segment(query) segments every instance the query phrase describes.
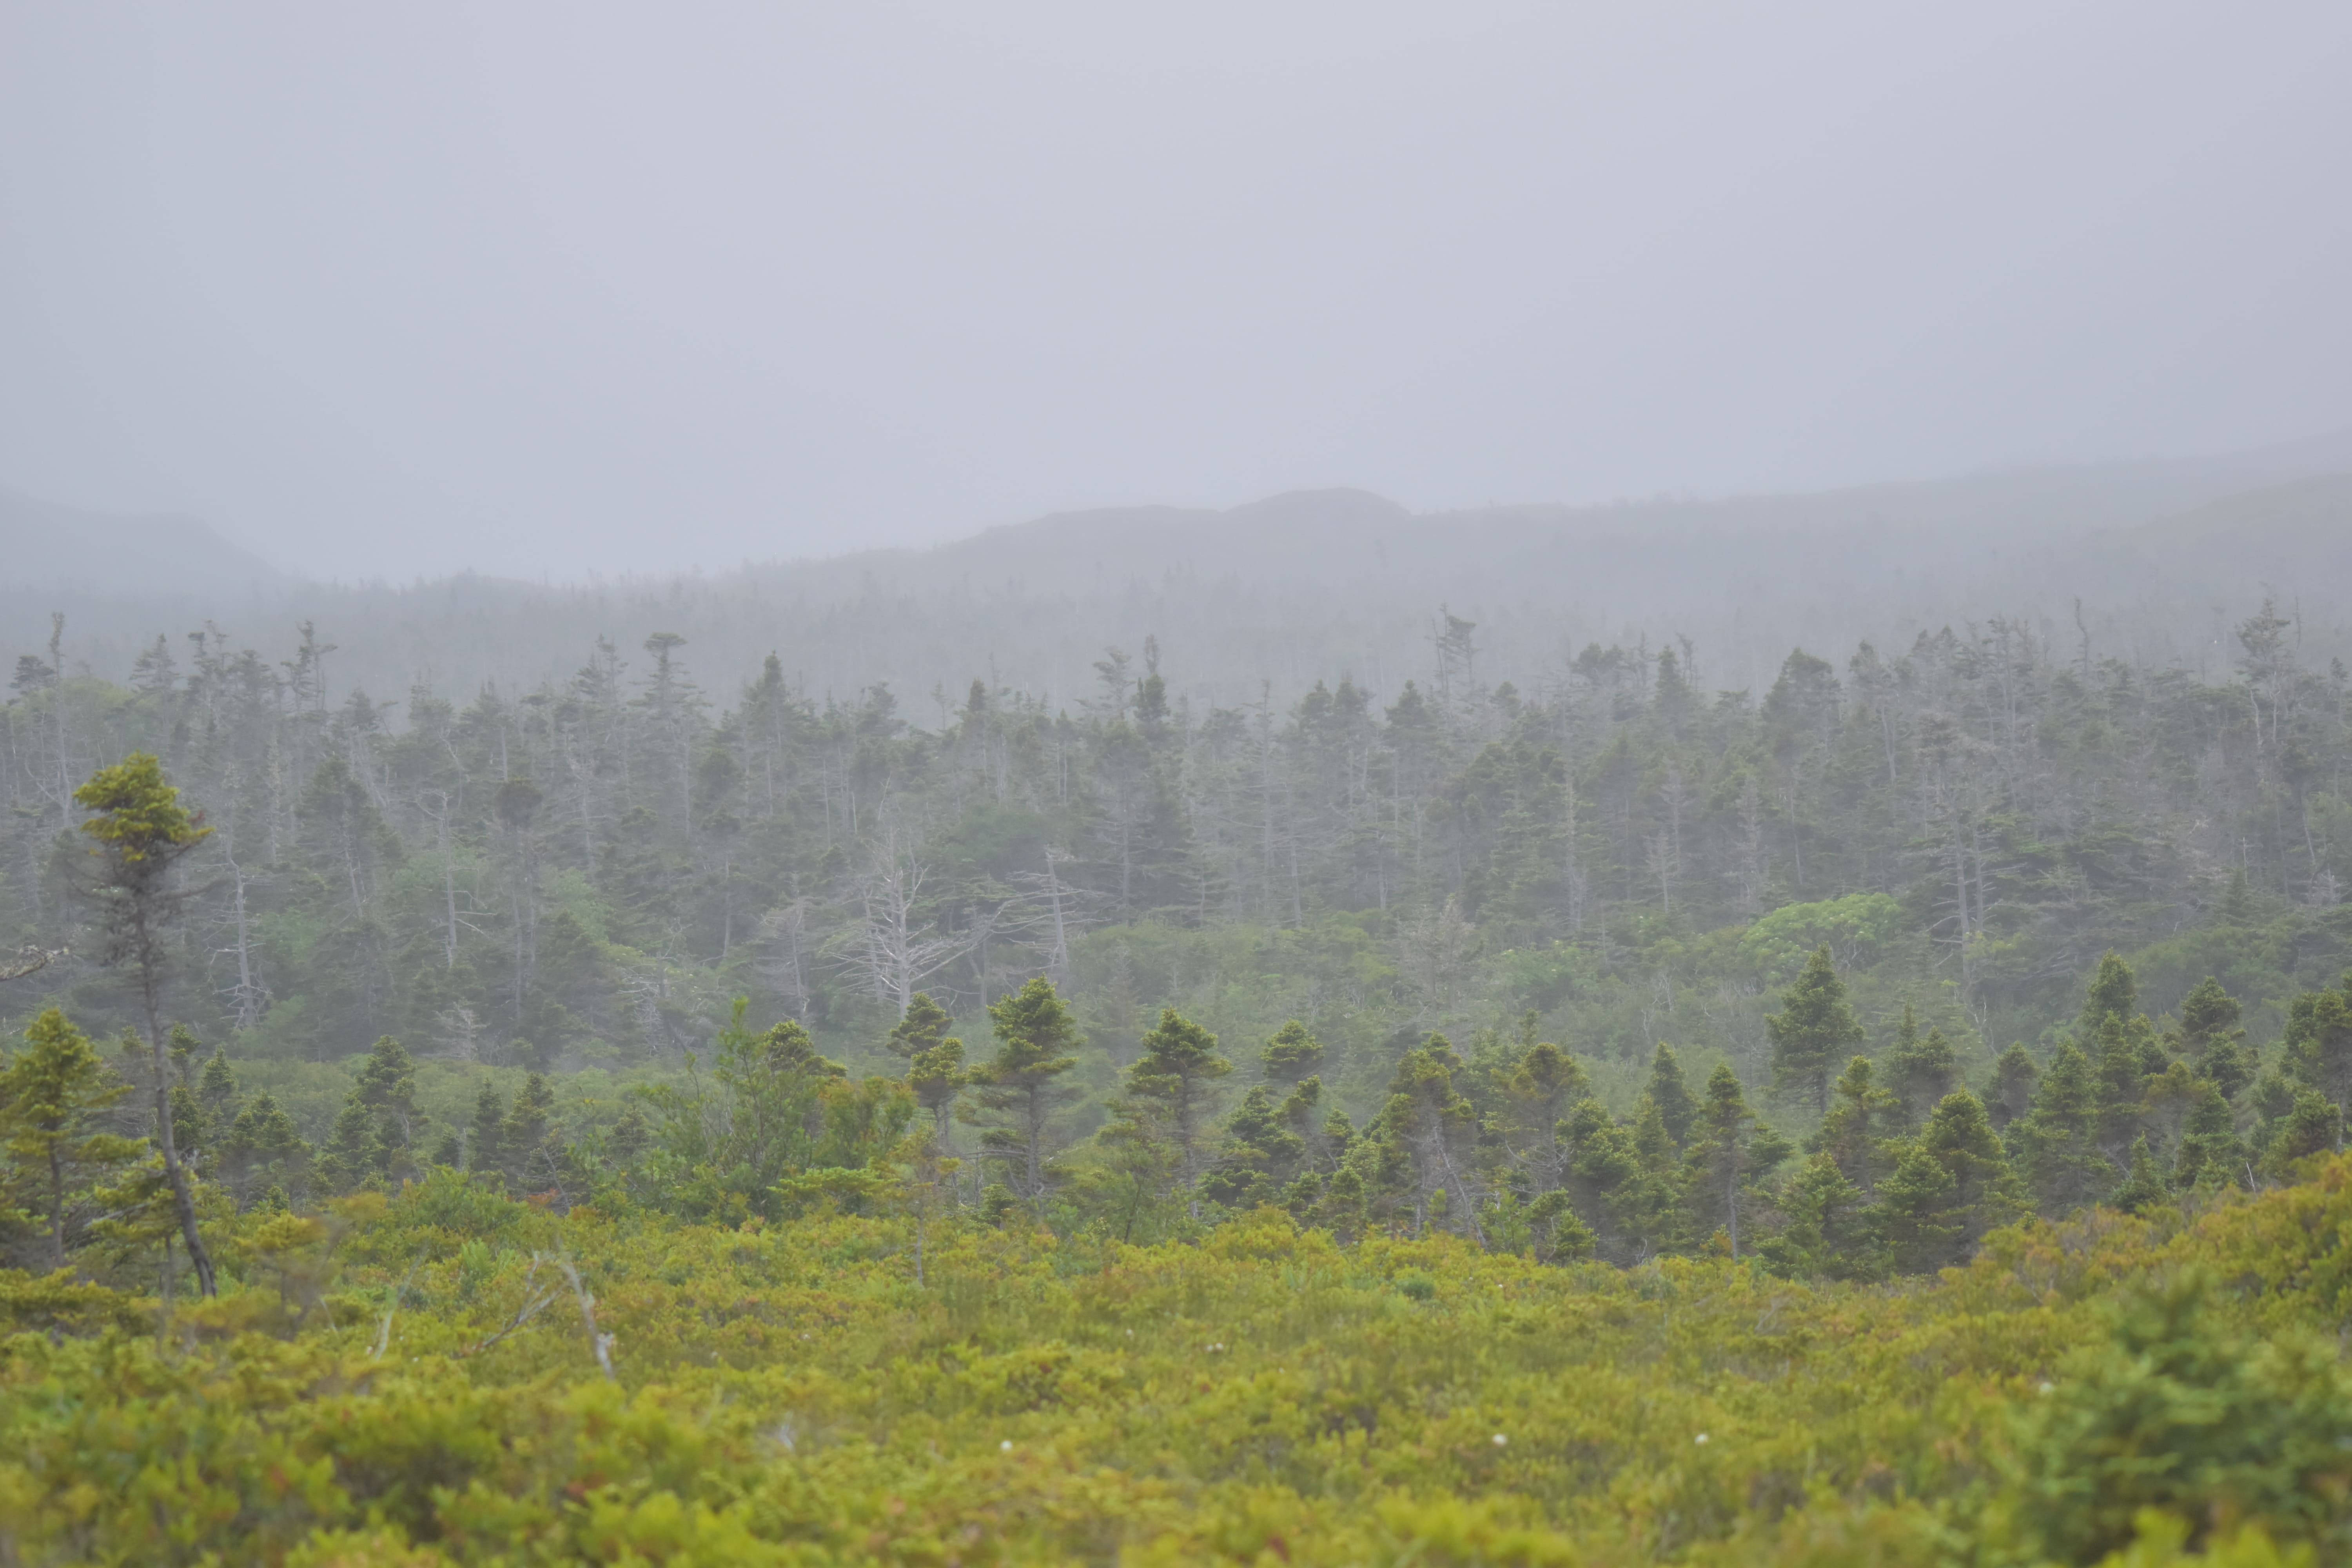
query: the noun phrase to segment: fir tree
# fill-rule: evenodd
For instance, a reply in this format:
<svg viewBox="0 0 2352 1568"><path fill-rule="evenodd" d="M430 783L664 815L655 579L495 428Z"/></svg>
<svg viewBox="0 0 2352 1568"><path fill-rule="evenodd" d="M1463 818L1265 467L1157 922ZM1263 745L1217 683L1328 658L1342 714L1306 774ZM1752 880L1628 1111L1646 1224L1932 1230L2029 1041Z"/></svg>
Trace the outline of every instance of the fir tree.
<svg viewBox="0 0 2352 1568"><path fill-rule="evenodd" d="M2184 1125L2174 1163L2173 1185L2181 1190L2210 1190L2249 1178L2244 1148L2237 1133L2236 1120L2229 1102L2219 1088L2209 1080L2199 1080Z"/></svg>
<svg viewBox="0 0 2352 1568"><path fill-rule="evenodd" d="M1938 1029L1931 1026L1923 1038L1919 1033L1914 1008L1906 1004L1885 1064L1885 1087L1900 1102L1906 1131L1917 1129L1944 1099L1960 1086L1955 1051Z"/></svg>
<svg viewBox="0 0 2352 1568"><path fill-rule="evenodd" d="M1324 1058L1324 1049L1300 1021L1292 1018L1268 1040L1260 1056L1267 1080L1272 1083L1293 1084L1319 1071Z"/></svg>
<svg viewBox="0 0 2352 1568"><path fill-rule="evenodd" d="M1470 1179L1476 1171L1477 1114L1455 1086L1454 1074L1464 1064L1444 1036L1433 1034L1400 1060L1381 1110L1370 1121L1351 1155L1360 1159L1370 1197L1401 1205L1411 1214L1415 1235L1426 1234L1437 1215L1444 1216L1450 1227L1479 1232Z"/></svg>
<svg viewBox="0 0 2352 1568"><path fill-rule="evenodd" d="M1834 1102L1808 1148L1829 1155L1866 1202L1874 1199L1877 1184L1893 1167L1896 1157L1895 1142L1906 1127L1900 1102L1874 1083L1873 1067L1867 1057L1854 1056L1836 1084Z"/></svg>
<svg viewBox="0 0 2352 1568"><path fill-rule="evenodd" d="M1829 1152L1814 1152L1790 1177L1778 1198L1784 1219L1780 1230L1755 1248L1777 1272L1799 1279L1874 1279L1884 1270L1876 1215Z"/></svg>
<svg viewBox="0 0 2352 1568"><path fill-rule="evenodd" d="M951 1130L955 1106L971 1076L963 1066L964 1047L961 1039L948 1037L917 1053L909 1063L908 1082L919 1104L933 1119L934 1133L943 1152L952 1153Z"/></svg>
<svg viewBox="0 0 2352 1568"><path fill-rule="evenodd" d="M1076 1025L1050 981L1038 976L989 1007L999 1046L995 1058L971 1069L970 1097L990 1119L982 1142L1013 1176L1020 1197L1033 1205L1042 1204L1046 1185L1047 1141L1054 1113L1077 1098L1078 1089L1060 1081L1077 1063L1070 1051L1077 1042Z"/></svg>
<svg viewBox="0 0 2352 1568"><path fill-rule="evenodd" d="M2184 998L2179 1011L2183 1047L2191 1058L2201 1062L2216 1043L2243 1039L2245 1031L2240 1027L2242 1009L2214 976L2208 976Z"/></svg>
<svg viewBox="0 0 2352 1568"><path fill-rule="evenodd" d="M1202 1180L1202 1195L1229 1208L1243 1209L1268 1203L1304 1154L1304 1142L1284 1122L1269 1088L1259 1084L1247 1090L1225 1124L1225 1141L1217 1163Z"/></svg>
<svg viewBox="0 0 2352 1568"><path fill-rule="evenodd" d="M1556 1044L1538 1043L1528 1048L1501 1088L1502 1103L1496 1127L1513 1161L1525 1174L1530 1196L1539 1197L1563 1185L1570 1152L1561 1136L1562 1122L1571 1107L1591 1097L1591 1084L1582 1068Z"/></svg>
<svg viewBox="0 0 2352 1568"><path fill-rule="evenodd" d="M2272 1175L2290 1179L2304 1160L2332 1152L2340 1147L2344 1116L2337 1104L2317 1089L2305 1089L2295 1094L2290 1110L2273 1125L2263 1164Z"/></svg>
<svg viewBox="0 0 2352 1568"><path fill-rule="evenodd" d="M1985 1100L1989 1119L1995 1131L2005 1133L2011 1126L2030 1113L2041 1071L2021 1042L2014 1042L1996 1060L1993 1079Z"/></svg>
<svg viewBox="0 0 2352 1568"><path fill-rule="evenodd" d="M1904 1273L1931 1272L1959 1259L1962 1226L1956 1194L1957 1184L1948 1169L1916 1141L1905 1143L1895 1169L1884 1185L1874 1216L1879 1234L1884 1237L1894 1268Z"/></svg>
<svg viewBox="0 0 2352 1568"><path fill-rule="evenodd" d="M2126 1164L2131 1145L2142 1133L2147 1062L2141 1043L2118 1016L2109 1013L2095 1033L2094 1063L2096 1080L2096 1142L2101 1150L2120 1170Z"/></svg>
<svg viewBox="0 0 2352 1568"><path fill-rule="evenodd" d="M2109 1200L2113 1206L2126 1213L2138 1214L2167 1202L2169 1196L2166 1181L2158 1169L2147 1139L2142 1135L2130 1148L2126 1178Z"/></svg>
<svg viewBox="0 0 2352 1568"><path fill-rule="evenodd" d="M84 892L97 909L110 955L135 968L152 1059L158 1142L184 1240L204 1296L217 1294L215 1269L199 1227L190 1177L178 1154L168 1099L170 1082L161 1008L170 948L166 932L184 908L185 896L174 884L174 869L213 830L181 805L155 755L135 752L115 766L100 769L73 793L73 802L93 814L79 827L95 844Z"/></svg>
<svg viewBox="0 0 2352 1568"><path fill-rule="evenodd" d="M233 1192L242 1203L272 1187L292 1194L309 1187L315 1154L274 1096L265 1089L243 1104L221 1145L221 1169Z"/></svg>
<svg viewBox="0 0 2352 1568"><path fill-rule="evenodd" d="M1594 1234L1597 1254L1612 1262L1629 1263L1661 1232L1661 1221L1671 1206L1671 1190L1661 1182L1653 1186L1630 1131L1615 1122L1597 1099L1588 1097L1570 1109L1559 1130L1569 1151L1567 1189L1573 1209ZM1654 1105L1645 1099L1649 1121L1657 1128L1656 1138L1664 1145L1668 1139Z"/></svg>
<svg viewBox="0 0 2352 1568"><path fill-rule="evenodd" d="M58 1009L49 1008L38 1016L24 1035L27 1047L0 1068L0 1146L30 1174L49 1239L49 1268L63 1268L68 1262L68 1237L75 1204L108 1174L145 1152L144 1142L109 1131L107 1113L131 1088L113 1072L88 1039Z"/></svg>
<svg viewBox="0 0 2352 1568"><path fill-rule="evenodd" d="M2287 1072L2295 1081L2325 1095L2341 1112L2352 1106L2352 975L2347 975L2341 988L2307 991L2293 998L2280 1045L2280 1056Z"/></svg>
<svg viewBox="0 0 2352 1568"><path fill-rule="evenodd" d="M1139 1056L1128 1072L1122 1108L1138 1127L1171 1144L1176 1183L1188 1188L1200 1173L1206 1150L1209 1124L1214 1110L1214 1084L1231 1070L1231 1063L1216 1053L1217 1037L1171 1009L1164 1009L1158 1026L1143 1037Z"/></svg>
<svg viewBox="0 0 2352 1568"><path fill-rule="evenodd" d="M1980 1101L1965 1090L1955 1090L1937 1105L1919 1140L1919 1146L1952 1177L1952 1216L1958 1226L1958 1258L1970 1256L1986 1233L2022 1217L2029 1210L2022 1184L2016 1177Z"/></svg>
<svg viewBox="0 0 2352 1568"><path fill-rule="evenodd" d="M1664 1131L1678 1150L1687 1142L1699 1105L1690 1089L1677 1057L1670 1046L1661 1043L1654 1051L1646 1091Z"/></svg>
<svg viewBox="0 0 2352 1568"><path fill-rule="evenodd" d="M2030 1113L2011 1123L2007 1132L2016 1164L2042 1215L2058 1217L2102 1199L2115 1183L2115 1167L2099 1150L2099 1082L2090 1059L2070 1041L2063 1042L2037 1087Z"/></svg>
<svg viewBox="0 0 2352 1568"><path fill-rule="evenodd" d="M2086 1044L2096 1037L2104 1020L2111 1015L2120 1019L2130 1019L2137 1011L2136 977L2127 963L2111 950L2105 954L2090 984L2077 1022L2077 1037Z"/></svg>
<svg viewBox="0 0 2352 1568"><path fill-rule="evenodd" d="M542 1073L530 1072L506 1115L500 1131L505 1173L514 1192L542 1192L554 1183L560 1173L560 1146L555 1143L554 1100L551 1085Z"/></svg>
<svg viewBox="0 0 2352 1568"><path fill-rule="evenodd" d="M1727 1063L1717 1067L1707 1081L1685 1163L1692 1234L1722 1228L1734 1259L1740 1256L1740 1224L1743 1212L1752 1205L1754 1181L1788 1155L1789 1145L1748 1109L1739 1079Z"/></svg>
<svg viewBox="0 0 2352 1568"><path fill-rule="evenodd" d="M509 1160L505 1133L508 1105L493 1082L486 1079L478 1089L470 1129L468 1170L478 1176L485 1176L502 1184Z"/></svg>
<svg viewBox="0 0 2352 1568"><path fill-rule="evenodd" d="M887 1049L910 1063L915 1057L940 1045L946 1037L953 1018L935 1003L928 993L918 992L910 998L906 1013L892 1028L887 1041Z"/></svg>
<svg viewBox="0 0 2352 1568"><path fill-rule="evenodd" d="M234 1122L239 1099L237 1079L223 1048L217 1047L204 1068L195 1092L208 1125L225 1131Z"/></svg>
<svg viewBox="0 0 2352 1568"><path fill-rule="evenodd" d="M1782 1011L1765 1019L1771 1046L1775 1093L1823 1115L1827 1112L1831 1074L1835 1065L1867 1037L1847 1002L1845 987L1833 970L1827 946L1816 951L1799 980L1782 994Z"/></svg>

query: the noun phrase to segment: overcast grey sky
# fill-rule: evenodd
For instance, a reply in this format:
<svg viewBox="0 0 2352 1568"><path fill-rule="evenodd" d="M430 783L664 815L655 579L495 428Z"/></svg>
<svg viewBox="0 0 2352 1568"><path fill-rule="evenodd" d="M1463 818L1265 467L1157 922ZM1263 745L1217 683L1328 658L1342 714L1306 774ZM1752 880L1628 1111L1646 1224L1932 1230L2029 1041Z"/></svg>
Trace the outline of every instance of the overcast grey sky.
<svg viewBox="0 0 2352 1568"><path fill-rule="evenodd" d="M1224 506L1288 488L1352 483L1416 506L1791 488L2033 460L2216 450L2352 424L2352 5L2232 4L1164 5L69 5L0 0L0 486L90 505L192 510L284 565L334 574L666 569L942 538L1060 508L1146 500Z"/></svg>

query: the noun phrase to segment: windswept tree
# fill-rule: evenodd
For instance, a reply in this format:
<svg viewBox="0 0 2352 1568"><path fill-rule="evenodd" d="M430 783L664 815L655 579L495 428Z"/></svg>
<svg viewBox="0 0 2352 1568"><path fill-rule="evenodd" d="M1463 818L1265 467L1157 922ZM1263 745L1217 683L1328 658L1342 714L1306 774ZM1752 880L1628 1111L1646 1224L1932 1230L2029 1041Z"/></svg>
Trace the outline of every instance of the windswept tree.
<svg viewBox="0 0 2352 1568"><path fill-rule="evenodd" d="M1210 1124L1214 1112L1214 1083L1231 1071L1231 1063L1217 1053L1217 1037L1171 1009L1164 1009L1159 1025L1143 1037L1141 1055L1129 1071L1122 1107L1129 1118L1170 1147L1174 1178L1179 1188L1189 1188L1202 1173L1210 1147Z"/></svg>
<svg viewBox="0 0 2352 1568"><path fill-rule="evenodd" d="M971 1069L969 1095L988 1120L982 1145L1005 1167L1020 1188L1019 1196L1034 1205L1042 1203L1045 1186L1046 1140L1054 1112L1076 1099L1080 1091L1061 1080L1077 1063L1072 1052L1079 1039L1075 1019L1050 981L1040 975L989 1007L1000 1047L993 1058Z"/></svg>
<svg viewBox="0 0 2352 1568"><path fill-rule="evenodd" d="M136 752L117 764L100 769L75 793L74 801L94 815L80 825L92 842L82 889L96 911L108 961L130 965L136 974L152 1063L157 1139L184 1243L203 1295L218 1293L214 1262L202 1237L188 1172L176 1149L169 1102L170 1087L177 1080L167 1058L162 1005L170 952L167 932L191 894L176 884L175 868L212 831L182 805L155 755Z"/></svg>

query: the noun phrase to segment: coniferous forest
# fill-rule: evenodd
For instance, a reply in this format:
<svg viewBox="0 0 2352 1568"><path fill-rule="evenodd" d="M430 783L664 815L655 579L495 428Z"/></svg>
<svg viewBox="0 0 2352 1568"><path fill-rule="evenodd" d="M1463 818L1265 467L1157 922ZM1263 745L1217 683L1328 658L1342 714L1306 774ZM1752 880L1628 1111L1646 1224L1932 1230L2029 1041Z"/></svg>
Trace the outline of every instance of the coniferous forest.
<svg viewBox="0 0 2352 1568"><path fill-rule="evenodd" d="M118 679L75 663L68 624L19 659L0 726L0 918L14 933L0 1096L0 1561L32 1563L2224 1563L2333 1562L2352 1546L2352 1374L2339 1362L2352 1086L2352 700L2343 662L2306 656L2295 618L2271 603L2238 624L2226 668L2120 660L1998 617L1883 648L1794 649L1761 689L1719 689L1689 640L1591 645L1522 688L1482 670L1477 626L1441 613L1419 672L1377 693L1344 671L1235 707L1192 700L1150 632L1102 653L1083 701L1003 689L813 695L782 670L701 666L690 630L582 648L576 675L526 689L373 694L337 687L331 626L272 660L214 628L159 637Z"/></svg>

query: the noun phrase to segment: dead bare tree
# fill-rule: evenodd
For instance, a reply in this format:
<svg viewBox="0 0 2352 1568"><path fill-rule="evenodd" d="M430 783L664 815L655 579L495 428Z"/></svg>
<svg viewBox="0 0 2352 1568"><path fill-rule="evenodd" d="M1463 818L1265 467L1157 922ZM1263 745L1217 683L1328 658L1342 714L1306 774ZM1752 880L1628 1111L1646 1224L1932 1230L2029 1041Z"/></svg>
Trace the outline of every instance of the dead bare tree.
<svg viewBox="0 0 2352 1568"><path fill-rule="evenodd" d="M901 848L894 833L874 847L873 858L856 889L862 919L847 935L846 944L837 962L868 985L877 1000L888 1001L902 1016L915 994L928 979L960 960L973 948L977 939L972 931L940 931L925 892L929 868Z"/></svg>

